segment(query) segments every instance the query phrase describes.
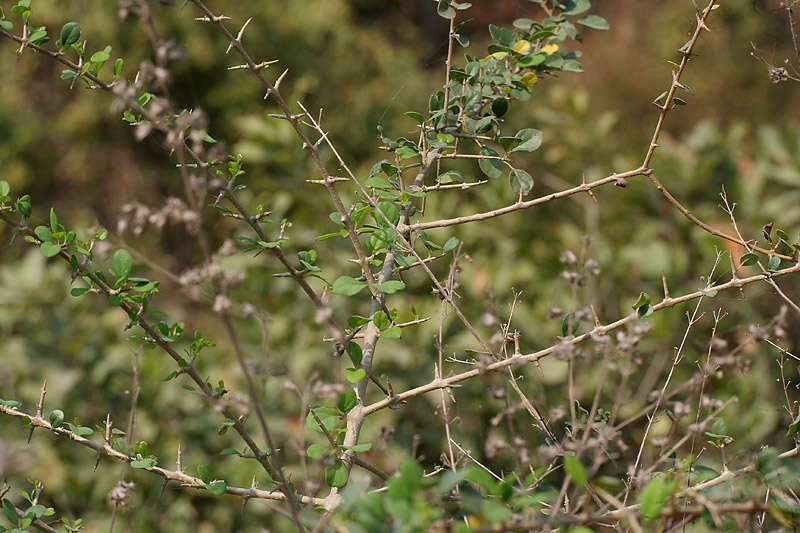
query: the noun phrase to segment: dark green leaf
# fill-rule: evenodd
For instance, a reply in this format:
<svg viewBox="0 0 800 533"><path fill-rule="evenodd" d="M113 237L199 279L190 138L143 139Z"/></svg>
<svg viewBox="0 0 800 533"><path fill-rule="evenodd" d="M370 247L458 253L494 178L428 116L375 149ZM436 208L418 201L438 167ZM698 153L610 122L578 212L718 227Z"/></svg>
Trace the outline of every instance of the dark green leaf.
<svg viewBox="0 0 800 533"><path fill-rule="evenodd" d="M501 98L493 101L491 106L493 114L498 117L502 117L507 111L509 107L509 102L505 98Z"/></svg>
<svg viewBox="0 0 800 533"><path fill-rule="evenodd" d="M509 178L512 191L516 194L520 194L520 192L524 195L528 193L532 189L534 184L533 179L529 173L521 169L512 169Z"/></svg>
<svg viewBox="0 0 800 533"><path fill-rule="evenodd" d="M641 292L636 302L632 307L632 309L638 309L643 306L645 305L649 305L650 304L650 300L649 296L645 293Z"/></svg>
<svg viewBox="0 0 800 533"><path fill-rule="evenodd" d="M742 255L740 259L740 266L748 266L756 264L758 261L758 256L754 253L747 253Z"/></svg>
<svg viewBox="0 0 800 533"><path fill-rule="evenodd" d="M501 160L496 158L500 155L495 151L487 146L482 146L480 153L482 155L491 157L491 159L479 159L479 166L482 172L487 176L491 178L499 178L503 172L504 166Z"/></svg>
<svg viewBox="0 0 800 533"><path fill-rule="evenodd" d="M521 141L519 145L512 149L511 152L533 152L541 146L543 136L541 131L536 129L529 129L520 130L515 137Z"/></svg>
<svg viewBox="0 0 800 533"><path fill-rule="evenodd" d="M4 514L9 522L14 525L18 525L19 521L19 518L17 514L16 509L12 502L5 498L2 501L3 510Z"/></svg>
<svg viewBox="0 0 800 533"><path fill-rule="evenodd" d="M337 407L343 412L348 412L356 405L357 401L357 397L355 392L353 389L349 389L345 392L338 395Z"/></svg>
<svg viewBox="0 0 800 533"><path fill-rule="evenodd" d="M768 270L773 272L779 269L781 260L779 256L771 256L768 261Z"/></svg>
<svg viewBox="0 0 800 533"><path fill-rule="evenodd" d="M447 19L451 19L455 17L455 11L450 5L450 0L438 0L437 9L437 13L442 17Z"/></svg>
<svg viewBox="0 0 800 533"><path fill-rule="evenodd" d="M354 342L350 342L348 349L348 353L355 367L356 366L360 365L363 355L362 351L361 346Z"/></svg>
<svg viewBox="0 0 800 533"><path fill-rule="evenodd" d="M65 48L77 42L80 36L80 26L78 22L67 22L62 28L60 34L61 47Z"/></svg>

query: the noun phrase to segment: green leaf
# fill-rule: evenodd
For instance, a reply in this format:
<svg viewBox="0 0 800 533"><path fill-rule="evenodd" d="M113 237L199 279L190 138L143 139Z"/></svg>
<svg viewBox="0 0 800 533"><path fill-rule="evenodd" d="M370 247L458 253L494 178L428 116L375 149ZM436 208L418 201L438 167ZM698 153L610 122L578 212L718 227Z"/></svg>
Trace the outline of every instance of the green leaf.
<svg viewBox="0 0 800 533"><path fill-rule="evenodd" d="M354 342L350 342L348 349L348 353L355 367L356 366L360 365L363 355L362 351L361 346Z"/></svg>
<svg viewBox="0 0 800 533"><path fill-rule="evenodd" d="M121 58L117 58L114 63L113 72L114 74L114 78L119 77L123 70L124 66L124 60ZM206 134L206 137L208 137L208 134ZM204 137L204 141L206 140Z"/></svg>
<svg viewBox="0 0 800 533"><path fill-rule="evenodd" d="M768 265L767 266L768 270L773 272L778 270L779 269L781 260L779 256L771 256L768 261Z"/></svg>
<svg viewBox="0 0 800 533"><path fill-rule="evenodd" d="M13 29L13 24L11 21L7 20L0 20L0 28L2 28L8 31L12 31Z"/></svg>
<svg viewBox="0 0 800 533"><path fill-rule="evenodd" d="M383 329L390 324L389 318L384 311L377 311L373 316L372 320L375 325L379 329Z"/></svg>
<svg viewBox="0 0 800 533"><path fill-rule="evenodd" d="M512 149L511 152L532 152L536 150L541 146L543 137L542 132L539 130L530 128L521 130L516 134L515 138L521 141L519 145Z"/></svg>
<svg viewBox="0 0 800 533"><path fill-rule="evenodd" d="M534 182L532 176L527 172L521 169L512 169L509 178L512 191L516 194L520 194L520 192L524 195L528 193L533 188Z"/></svg>
<svg viewBox="0 0 800 533"><path fill-rule="evenodd" d="M63 423L65 415L63 411L59 409L55 409L50 412L48 416L49 423L53 427L59 427Z"/></svg>
<svg viewBox="0 0 800 533"><path fill-rule="evenodd" d="M217 480L210 483L205 486L209 491L218 496L221 496L226 493L227 486L224 480Z"/></svg>
<svg viewBox="0 0 800 533"><path fill-rule="evenodd" d="M77 42L80 36L80 26L78 22L68 22L61 28L60 36L61 48L65 48Z"/></svg>
<svg viewBox="0 0 800 533"><path fill-rule="evenodd" d="M53 208L51 208L49 216L50 224L50 228L53 233L55 233L59 231L63 231L63 229L59 228L59 226L57 216Z"/></svg>
<svg viewBox="0 0 800 533"><path fill-rule="evenodd" d="M310 445L307 449L307 455L314 459L321 459L328 450L330 446L323 444L316 443Z"/></svg>
<svg viewBox="0 0 800 533"><path fill-rule="evenodd" d="M747 253L742 255L740 259L740 266L748 266L756 264L758 261L758 256L754 253Z"/></svg>
<svg viewBox="0 0 800 533"><path fill-rule="evenodd" d="M379 283L375 286L383 293L388 294L393 294L404 289L405 289L406 285L402 282L397 280L390 280L383 283Z"/></svg>
<svg viewBox="0 0 800 533"><path fill-rule="evenodd" d="M452 237L447 240L443 246L443 251L448 252L457 248L460 242L458 238L454 237Z"/></svg>
<svg viewBox="0 0 800 533"><path fill-rule="evenodd" d="M212 481L211 474L207 467L203 464L198 464L196 468L197 477L199 477L204 483L208 483Z"/></svg>
<svg viewBox="0 0 800 533"><path fill-rule="evenodd" d="M565 470L575 484L583 486L587 480L587 475L584 467L578 458L572 455L568 455L563 458Z"/></svg>
<svg viewBox="0 0 800 533"><path fill-rule="evenodd" d="M409 111L404 113L405 115L410 117L412 118L421 124L424 122L424 116L419 113L415 111Z"/></svg>
<svg viewBox="0 0 800 533"><path fill-rule="evenodd" d="M104 50L98 51L93 54L90 58L90 62L95 64L102 63L108 60L110 57L111 46L107 46Z"/></svg>
<svg viewBox="0 0 800 533"><path fill-rule="evenodd" d="M672 493L674 485L660 477L653 479L645 486L640 495L641 516L647 522L659 517L662 510Z"/></svg>
<svg viewBox="0 0 800 533"><path fill-rule="evenodd" d="M400 327L395 326L387 329L381 332L380 335L383 337L391 339L400 339L402 335L402 331Z"/></svg>
<svg viewBox="0 0 800 533"><path fill-rule="evenodd" d="M501 522L510 518L514 514L511 510L497 501L488 499L481 502L481 510L483 515L491 522Z"/></svg>
<svg viewBox="0 0 800 533"><path fill-rule="evenodd" d="M346 466L341 461L337 460L332 466L326 468L325 476L326 482L330 487L342 487L347 483L348 477L348 472Z"/></svg>
<svg viewBox="0 0 800 533"><path fill-rule="evenodd" d="M507 111L509 107L509 102L505 98L501 98L493 101L491 106L493 114L498 117L502 117Z"/></svg>
<svg viewBox="0 0 800 533"><path fill-rule="evenodd" d="M575 22L593 29L602 30L608 30L610 27L607 21L602 17L594 14L590 14L583 17Z"/></svg>
<svg viewBox="0 0 800 533"><path fill-rule="evenodd" d="M386 201L378 202L378 208L383 215L393 224L395 225L399 222L400 214L399 209L393 203ZM386 221L378 212L373 215L380 226L386 226Z"/></svg>
<svg viewBox="0 0 800 533"><path fill-rule="evenodd" d="M352 277L348 276L341 276L334 281L332 291L333 293L348 296L352 296L356 294L366 287L367 287L367 283L359 281Z"/></svg>
<svg viewBox="0 0 800 533"><path fill-rule="evenodd" d="M636 302L632 307L632 309L636 310L646 305L650 305L650 300L649 296L645 293L644 292L640 292L640 294Z"/></svg>
<svg viewBox="0 0 800 533"><path fill-rule="evenodd" d="M787 433L787 438L791 439L795 438L795 437L800 429L800 413L789 426Z"/></svg>
<svg viewBox="0 0 800 533"><path fill-rule="evenodd" d="M29 195L24 195L17 200L15 204L15 210L20 214L26 217L30 217L32 212L32 207Z"/></svg>
<svg viewBox="0 0 800 533"><path fill-rule="evenodd" d="M486 146L481 146L480 155L493 157L490 159L479 159L479 167L484 174L490 178L496 179L502 175L504 166L501 160L496 158L500 156L496 151Z"/></svg>
<svg viewBox="0 0 800 533"><path fill-rule="evenodd" d="M35 235L43 242L47 242L51 241L52 237L52 233L50 229L46 226L37 226L34 230Z"/></svg>
<svg viewBox="0 0 800 533"><path fill-rule="evenodd" d="M457 184L465 182L463 178L459 173L455 171L448 171L437 177L436 181L441 184Z"/></svg>
<svg viewBox="0 0 800 533"><path fill-rule="evenodd" d="M366 370L362 368L348 368L344 370L346 379L350 382L354 384L359 382L363 380L366 376Z"/></svg>
<svg viewBox="0 0 800 533"><path fill-rule="evenodd" d="M219 455L227 456L228 455L240 455L239 451L235 449L229 448L225 448L219 452Z"/></svg>
<svg viewBox="0 0 800 533"><path fill-rule="evenodd" d="M401 159L407 159L415 157L419 155L417 151L412 148L408 146L402 146L396 150L396 155Z"/></svg>
<svg viewBox="0 0 800 533"><path fill-rule="evenodd" d="M41 251L44 256L48 258L53 257L57 255L61 252L61 245L49 241L41 243Z"/></svg>
<svg viewBox="0 0 800 533"><path fill-rule="evenodd" d="M357 397L355 392L353 389L349 389L345 392L338 395L337 407L343 412L348 412L356 405L357 401Z"/></svg>
<svg viewBox="0 0 800 533"><path fill-rule="evenodd" d="M73 297L77 297L81 296L90 290L89 288L80 288L76 287L76 288L71 289L70 293Z"/></svg>
<svg viewBox="0 0 800 533"><path fill-rule="evenodd" d="M314 412L320 420L327 431L333 431L338 423L340 415L336 408L323 406L313 408ZM320 433L325 433L316 421L310 411L307 416L306 423L307 429Z"/></svg>
<svg viewBox="0 0 800 533"><path fill-rule="evenodd" d="M438 15L442 17L447 19L451 19L455 17L455 11L450 5L450 0L438 0L437 9Z"/></svg>
<svg viewBox="0 0 800 533"><path fill-rule="evenodd" d="M10 186L8 182L4 180L0 180L0 197L5 197L9 196L10 190Z"/></svg>
<svg viewBox="0 0 800 533"><path fill-rule="evenodd" d="M565 0L561 3L566 7L561 13L562 15L571 16L578 15L590 9L591 5L590 0Z"/></svg>
<svg viewBox="0 0 800 533"><path fill-rule="evenodd" d="M132 256L126 249L119 249L112 255L112 266L110 270L111 274L118 278L123 278L128 276L132 268Z"/></svg>
<svg viewBox="0 0 800 533"><path fill-rule="evenodd" d="M2 501L3 511L7 519L11 524L15 525L19 525L19 518L17 514L16 509L12 502L5 498Z"/></svg>

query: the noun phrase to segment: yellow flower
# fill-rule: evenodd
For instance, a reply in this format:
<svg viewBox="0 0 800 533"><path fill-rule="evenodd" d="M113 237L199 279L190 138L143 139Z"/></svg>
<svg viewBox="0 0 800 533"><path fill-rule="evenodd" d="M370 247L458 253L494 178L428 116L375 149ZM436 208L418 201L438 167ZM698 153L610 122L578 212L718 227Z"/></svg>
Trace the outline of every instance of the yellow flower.
<svg viewBox="0 0 800 533"><path fill-rule="evenodd" d="M512 50L521 54L526 54L530 51L531 47L531 43L527 40L522 39L515 43Z"/></svg>
<svg viewBox="0 0 800 533"><path fill-rule="evenodd" d="M530 86L535 85L538 81L538 77L536 73L532 72L528 72L522 76L520 81L524 84Z"/></svg>
<svg viewBox="0 0 800 533"><path fill-rule="evenodd" d="M550 44L545 46L540 50L546 54L550 55L558 51L560 47L556 44Z"/></svg>

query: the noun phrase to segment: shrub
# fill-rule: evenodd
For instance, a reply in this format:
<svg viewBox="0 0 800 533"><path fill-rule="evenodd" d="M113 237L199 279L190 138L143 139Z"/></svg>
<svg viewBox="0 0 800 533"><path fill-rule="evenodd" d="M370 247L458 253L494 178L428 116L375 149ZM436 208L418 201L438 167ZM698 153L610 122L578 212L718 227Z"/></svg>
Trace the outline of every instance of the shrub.
<svg viewBox="0 0 800 533"><path fill-rule="evenodd" d="M614 117L607 115L587 126L585 97L557 89L563 78L581 72L580 33L610 29L586 0L534 0L539 18L517 18L510 27L490 25L488 51L477 53L466 28L470 3L438 0L432 6L449 25L443 86L401 121L377 125L382 160L365 162L367 150L348 133L350 105L369 115L367 102L348 102L323 112L286 96L292 75L245 43L253 24L221 15L201 0L188 0L197 18L187 42L203 31L203 46L223 44L234 57L222 87L247 83L261 90L270 120L250 115L243 123L251 138L230 151L210 116L171 92L175 63L186 51L158 33L149 1L120 2L120 11L137 16L153 54L135 70L109 46L92 47L79 22L66 22L57 33L38 24L39 6L19 0L0 18L0 34L28 62L34 53L60 64L65 85L105 94L139 142L159 142L165 198L152 186L109 188L133 197L107 225L75 224L57 210L40 208L35 196L0 180L0 216L16 237L37 250L2 270L0 327L11 332L6 378L0 377L0 411L15 422L14 437L42 443L45 430L54 438L37 457L86 450L64 474L19 462L21 475L45 478L14 493L1 489L7 530L52 529L108 526L113 530L122 512L136 515L135 529L182 530L181 520L199 527L315 531L587 531L795 527L800 513L796 496L798 428L792 327L800 310L783 284L797 272L800 243L792 237L796 133L762 125L760 147L735 126L727 137L709 125L699 125L680 142L665 135L665 123L694 94L683 78L719 5L695 6L695 27L671 64L671 83L654 101L658 117L643 155L613 145ZM66 497L52 506L39 503L70 484L87 496L83 507ZM755 50L774 81L794 81L791 69L768 64ZM357 57L346 58L357 66L335 84L364 86ZM352 50L372 50L386 41L344 38ZM47 374L37 398L12 375L29 381ZM249 170L247 152L265 166L267 181ZM106 484L102 473L117 463L124 468ZM706 204L709 188L721 199L716 210ZM103 489L109 512L89 494ZM325 31L319 13L307 26ZM590 164L571 156L573 150L596 160ZM384 66L385 53L368 59Z"/></svg>

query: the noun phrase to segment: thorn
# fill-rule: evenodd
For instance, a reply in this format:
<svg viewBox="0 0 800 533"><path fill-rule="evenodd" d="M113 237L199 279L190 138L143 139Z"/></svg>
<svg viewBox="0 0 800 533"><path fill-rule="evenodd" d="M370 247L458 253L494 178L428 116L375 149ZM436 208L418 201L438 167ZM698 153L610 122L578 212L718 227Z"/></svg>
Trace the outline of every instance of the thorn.
<svg viewBox="0 0 800 533"><path fill-rule="evenodd" d="M111 430L112 425L111 422L110 413L108 413L106 418L105 425L105 433L104 438L106 445L110 446Z"/></svg>
<svg viewBox="0 0 800 533"><path fill-rule="evenodd" d="M198 17L194 19L197 21L206 22L212 22L216 23L221 22L227 20L231 20L231 18L227 16L221 15L217 16L213 16L213 18L210 18L206 16L202 17Z"/></svg>
<svg viewBox="0 0 800 533"><path fill-rule="evenodd" d="M252 16L244 23L237 36L236 40L240 42L241 42L242 37L244 32L246 28L252 20Z"/></svg>
<svg viewBox="0 0 800 533"><path fill-rule="evenodd" d="M176 468L177 471L182 473L182 450L180 442L179 441L177 449Z"/></svg>
<svg viewBox="0 0 800 533"><path fill-rule="evenodd" d="M283 79L288 72L289 69L287 67L274 83L274 90L277 91Z"/></svg>
<svg viewBox="0 0 800 533"><path fill-rule="evenodd" d="M41 418L44 405L45 398L47 390L46 389L47 381L45 378L41 389L39 401L37 405L36 416ZM29 445L34 431L34 426L32 424L27 440L27 442Z"/></svg>
<svg viewBox="0 0 800 533"><path fill-rule="evenodd" d="M601 323L597 314L595 308L593 304L590 304L590 308L594 318L595 322L595 327L600 327Z"/></svg>
<svg viewBox="0 0 800 533"><path fill-rule="evenodd" d="M291 115L279 114L269 114L268 116L272 118L284 119L285 120L295 121L305 115L301 114L295 114Z"/></svg>
<svg viewBox="0 0 800 533"><path fill-rule="evenodd" d="M662 273L662 279L664 294L664 299L670 299L670 295L668 286L666 278L664 273Z"/></svg>
<svg viewBox="0 0 800 533"><path fill-rule="evenodd" d="M696 15L697 20L697 24L700 28L710 32L710 28L706 25L705 21L698 15Z"/></svg>

